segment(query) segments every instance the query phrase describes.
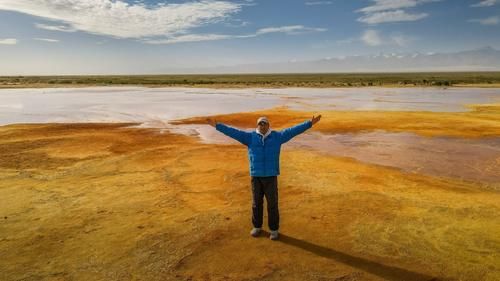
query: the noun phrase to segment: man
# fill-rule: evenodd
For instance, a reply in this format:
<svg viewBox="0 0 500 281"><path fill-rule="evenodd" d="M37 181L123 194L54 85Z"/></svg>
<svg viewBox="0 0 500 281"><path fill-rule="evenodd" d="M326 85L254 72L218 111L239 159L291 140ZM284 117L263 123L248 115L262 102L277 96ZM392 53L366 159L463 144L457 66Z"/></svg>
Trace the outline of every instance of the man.
<svg viewBox="0 0 500 281"><path fill-rule="evenodd" d="M271 240L277 240L279 236L279 219L278 200L277 177L280 173L279 164L279 160L281 145L310 128L320 120L321 114L295 126L279 131L275 131L271 130L269 121L266 116L258 118L256 130L251 132L240 130L215 121L217 120L208 118L207 122L221 132L247 146L250 165L250 169L252 190L252 218L253 228L250 233L254 237L258 237L261 231L263 220L263 199L265 195L267 203L268 219L268 225L271 232L270 237Z"/></svg>

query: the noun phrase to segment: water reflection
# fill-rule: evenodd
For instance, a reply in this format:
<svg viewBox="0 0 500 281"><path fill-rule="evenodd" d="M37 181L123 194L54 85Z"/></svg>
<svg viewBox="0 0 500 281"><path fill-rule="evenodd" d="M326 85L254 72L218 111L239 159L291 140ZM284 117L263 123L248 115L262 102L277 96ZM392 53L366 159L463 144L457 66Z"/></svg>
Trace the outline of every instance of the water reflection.
<svg viewBox="0 0 500 281"><path fill-rule="evenodd" d="M162 125L170 120L200 116L251 111L272 108L276 106L287 106L293 109L318 111L325 110L395 110L412 111L416 110L433 111L468 111L466 104L500 102L500 89L466 89L452 88L448 89L428 88L346 88L324 89L291 88L283 89L213 89L167 88L119 87L95 87L91 88L27 89L0 89L0 125L16 123L79 122L140 122L155 128L158 124Z"/></svg>

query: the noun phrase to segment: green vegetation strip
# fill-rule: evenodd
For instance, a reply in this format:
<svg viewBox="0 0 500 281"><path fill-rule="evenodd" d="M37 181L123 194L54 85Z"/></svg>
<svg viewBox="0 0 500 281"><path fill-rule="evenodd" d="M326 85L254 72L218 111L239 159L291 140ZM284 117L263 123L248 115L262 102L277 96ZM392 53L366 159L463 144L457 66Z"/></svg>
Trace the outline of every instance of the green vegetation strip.
<svg viewBox="0 0 500 281"><path fill-rule="evenodd" d="M352 73L308 74L258 74L232 75L228 74L220 75L126 75L104 76L0 76L0 88L35 87L82 86L136 85L149 86L153 87L174 86L203 87L353 87L376 86L449 86L472 85L500 85L500 72L439 72L434 73Z"/></svg>

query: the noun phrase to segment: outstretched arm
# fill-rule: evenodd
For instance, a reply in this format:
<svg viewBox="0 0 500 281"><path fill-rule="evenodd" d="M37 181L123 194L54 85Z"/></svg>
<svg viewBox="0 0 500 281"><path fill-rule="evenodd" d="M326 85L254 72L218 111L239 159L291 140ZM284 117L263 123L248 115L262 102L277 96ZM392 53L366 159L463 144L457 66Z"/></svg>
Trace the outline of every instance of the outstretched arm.
<svg viewBox="0 0 500 281"><path fill-rule="evenodd" d="M207 118L207 123L212 126L218 131L238 141L243 144L248 146L250 142L251 138L251 133L229 126L226 125L222 123L216 122L216 120L215 119Z"/></svg>
<svg viewBox="0 0 500 281"><path fill-rule="evenodd" d="M294 137L304 132L318 122L320 121L321 115L317 115L319 116L313 116L311 120L308 120L302 123L292 127L283 130L279 132L281 137L281 142L282 144L287 142L293 138Z"/></svg>

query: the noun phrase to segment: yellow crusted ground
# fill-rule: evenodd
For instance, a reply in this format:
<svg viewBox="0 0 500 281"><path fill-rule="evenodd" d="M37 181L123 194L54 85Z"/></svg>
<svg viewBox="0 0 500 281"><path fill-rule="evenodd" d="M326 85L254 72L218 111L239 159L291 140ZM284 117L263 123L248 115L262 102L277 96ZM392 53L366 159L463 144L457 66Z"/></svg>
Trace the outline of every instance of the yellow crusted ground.
<svg viewBox="0 0 500 281"><path fill-rule="evenodd" d="M195 138L147 129L127 128L128 124L44 124L40 125L11 125L0 128L0 280L490 280L500 280L500 193L481 188L481 183L466 183L457 180L403 173L396 169L361 163L352 159L332 157L305 150L288 150L282 153L282 174L279 179L282 238L279 242L270 241L266 236L256 239L249 237L251 204L246 149L241 146L200 144ZM471 113L438 113L322 112L324 119L313 129L325 132L353 132L372 129L413 132L427 136L450 135L468 137L499 136L500 125L498 107L479 107ZM282 108L272 111L219 116L221 121L246 127L255 122L255 116L265 113L272 118L274 127L283 127L310 117L311 113L292 112ZM193 124L204 120L200 118L182 121Z"/></svg>
<svg viewBox="0 0 500 281"><path fill-rule="evenodd" d="M489 104L485 105L470 105L471 111L465 112L453 112L445 113L441 112L413 111L409 112L401 111L337 111L315 112L291 111L284 107L280 107L269 110L245 113L211 116L218 121L238 126L253 126L258 116L267 115L272 121L274 127L286 127L310 118L314 115L322 114L322 121L316 125L314 129L326 133L336 133L357 132L375 130L383 130L391 132L411 132L425 136L442 136L475 137L500 136L500 104ZM205 117L197 117L176 122L180 124L188 124L205 123Z"/></svg>

